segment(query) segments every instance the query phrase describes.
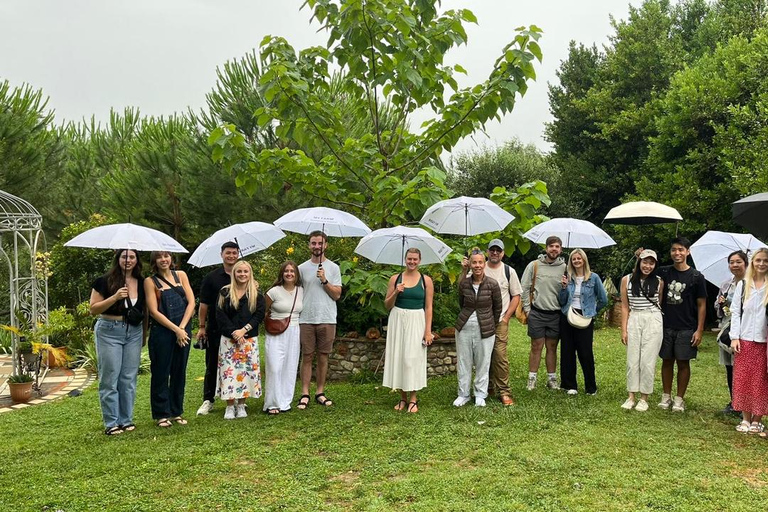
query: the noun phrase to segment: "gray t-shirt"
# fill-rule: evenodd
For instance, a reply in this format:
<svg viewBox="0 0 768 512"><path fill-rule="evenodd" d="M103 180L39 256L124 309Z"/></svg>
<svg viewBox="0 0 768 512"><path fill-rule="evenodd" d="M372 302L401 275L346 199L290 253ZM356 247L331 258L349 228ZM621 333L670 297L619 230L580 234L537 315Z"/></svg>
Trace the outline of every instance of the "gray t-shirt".
<svg viewBox="0 0 768 512"><path fill-rule="evenodd" d="M298 266L304 288L303 307L299 320L299 324L336 324L337 308L336 303L325 291L317 276L318 265L309 260ZM330 260L325 260L322 264L326 278L331 285L342 286L340 267Z"/></svg>

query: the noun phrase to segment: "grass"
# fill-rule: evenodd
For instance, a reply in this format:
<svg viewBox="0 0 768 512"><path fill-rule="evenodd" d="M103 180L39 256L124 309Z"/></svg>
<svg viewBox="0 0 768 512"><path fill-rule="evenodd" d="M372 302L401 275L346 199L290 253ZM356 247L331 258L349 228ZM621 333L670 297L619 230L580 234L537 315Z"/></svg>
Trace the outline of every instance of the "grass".
<svg viewBox="0 0 768 512"><path fill-rule="evenodd" d="M723 369L718 366L714 337L708 336L694 367L684 415L652 408L647 413L625 412L619 407L625 398L625 352L616 329L603 329L595 335L599 393L593 397L548 391L541 385L533 392L525 391L528 344L523 328L516 324L510 334L511 381L518 405L505 409L494 399L486 409L452 407L456 385L455 377L434 378L420 395L421 413L414 415L392 412L398 397L375 383L331 384L327 392L338 404L327 411L314 404L305 412L296 411L273 418L260 413L262 400L252 400L248 419L225 422L221 402L210 416L193 418L201 396L202 353L194 350L190 362L186 407L190 425L163 430L152 425L149 409L149 376L140 376L136 411L137 431L112 438L102 434L96 385L80 396L0 415L0 510L396 510L763 510L768 500L768 442L733 431L737 420L716 414L728 400ZM659 398L659 377L653 400Z"/></svg>

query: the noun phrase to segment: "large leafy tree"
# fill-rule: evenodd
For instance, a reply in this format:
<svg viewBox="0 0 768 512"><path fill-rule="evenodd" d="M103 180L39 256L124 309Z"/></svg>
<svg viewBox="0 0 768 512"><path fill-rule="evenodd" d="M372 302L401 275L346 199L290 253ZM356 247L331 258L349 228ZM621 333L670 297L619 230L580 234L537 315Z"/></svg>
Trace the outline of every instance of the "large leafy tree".
<svg viewBox="0 0 768 512"><path fill-rule="evenodd" d="M412 221L437 200L446 197L445 173L435 162L443 151L452 149L459 140L512 109L518 97L526 92L528 80L535 78L533 62L541 59L538 27L520 28L513 41L505 47L485 82L459 89L453 74L465 72L460 65L445 65L445 54L453 47L468 42L463 23L477 21L471 12L464 9L439 12L435 2L422 0L308 0L305 5L312 9L312 15L330 34L325 47L312 47L297 52L285 39L269 36L263 40L260 51L261 66L260 91L267 104L255 111L259 127L274 129L278 147L268 149L254 143L233 125L224 125L210 134L215 158L236 174L238 184L250 192L298 194L319 203L334 204L363 216L374 226ZM409 130L409 118L417 109L431 109L436 115L423 124L419 133ZM365 129L350 133L350 125L361 118ZM342 80L334 81L332 70L338 70ZM328 101L335 89L334 96L344 101Z"/></svg>

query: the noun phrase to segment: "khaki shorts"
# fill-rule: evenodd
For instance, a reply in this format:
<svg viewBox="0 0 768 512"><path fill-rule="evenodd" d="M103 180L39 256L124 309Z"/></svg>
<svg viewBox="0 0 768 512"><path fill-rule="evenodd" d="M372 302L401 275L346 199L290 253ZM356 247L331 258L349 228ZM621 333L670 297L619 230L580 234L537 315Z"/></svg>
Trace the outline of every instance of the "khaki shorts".
<svg viewBox="0 0 768 512"><path fill-rule="evenodd" d="M301 351L303 355L309 355L318 352L322 354L331 354L336 331L336 324L300 324L300 337Z"/></svg>

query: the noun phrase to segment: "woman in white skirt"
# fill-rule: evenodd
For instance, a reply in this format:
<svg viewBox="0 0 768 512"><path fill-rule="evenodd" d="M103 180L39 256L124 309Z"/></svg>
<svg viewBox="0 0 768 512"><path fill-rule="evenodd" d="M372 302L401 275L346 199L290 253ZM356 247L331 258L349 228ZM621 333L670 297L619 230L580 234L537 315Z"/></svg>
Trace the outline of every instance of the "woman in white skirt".
<svg viewBox="0 0 768 512"><path fill-rule="evenodd" d="M266 377L265 394L263 410L272 416L290 410L295 388L300 352L300 332L298 320L303 307L303 290L297 264L289 260L281 265L277 279L266 294L266 307L271 319L278 320L290 318L289 326L281 334L273 335L266 331L265 338Z"/></svg>
<svg viewBox="0 0 768 512"><path fill-rule="evenodd" d="M263 295L258 292L258 283L254 280L251 265L242 259L233 266L231 274L231 284L221 288L216 309L216 317L221 336L218 361L217 395L227 402L224 419L229 420L246 417L245 399L250 398L257 398L261 396L261 385L258 336L258 327L265 315L265 301Z"/></svg>
<svg viewBox="0 0 768 512"><path fill-rule="evenodd" d="M658 354L662 343L663 331L660 304L663 288L663 281L656 275L657 257L653 250L645 249L639 255L633 273L624 277L621 282L622 325L622 343L627 346L627 383L628 397L621 407L627 410L634 409L641 412L648 411L648 397L653 391ZM640 400L635 398L639 392Z"/></svg>
<svg viewBox="0 0 768 512"><path fill-rule="evenodd" d="M427 346L433 342L432 327L432 305L434 290L432 279L420 273L418 269L421 259L421 254L418 248L408 248L405 258L405 271L390 278L384 306L390 311L387 330L383 386L400 390L400 400L394 409L398 411L406 410L410 413L418 412L417 391L426 387Z"/></svg>

